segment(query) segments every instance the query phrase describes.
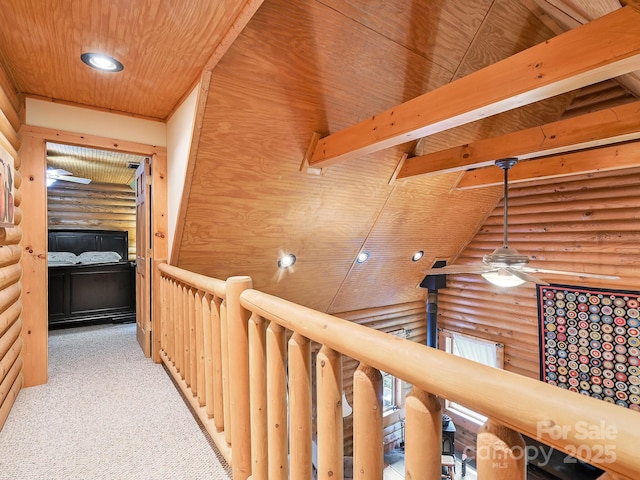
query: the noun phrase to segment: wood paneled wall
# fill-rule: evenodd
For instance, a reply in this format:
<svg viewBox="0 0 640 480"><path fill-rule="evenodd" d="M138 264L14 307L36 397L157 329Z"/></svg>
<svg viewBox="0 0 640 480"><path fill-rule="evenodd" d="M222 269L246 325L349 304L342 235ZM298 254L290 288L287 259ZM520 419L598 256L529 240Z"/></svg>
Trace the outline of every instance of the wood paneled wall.
<svg viewBox="0 0 640 480"><path fill-rule="evenodd" d="M550 283L636 290L640 288L640 194L640 168L584 175L564 179L530 182L511 186L509 194L509 244L523 254L530 256L532 266L554 269L620 275L620 281L587 280L569 276L540 276ZM500 342L505 345L505 370L538 379L540 374L536 292L532 284L510 289L495 288L478 275L457 275L447 277L447 288L440 291L439 324L443 328ZM480 263L483 256L502 244L503 208L500 204L459 257L455 264ZM459 419L456 440L459 451L465 445L475 445L475 427Z"/></svg>
<svg viewBox="0 0 640 480"><path fill-rule="evenodd" d="M48 188L48 223L49 229L91 229L128 231L129 245L129 260L135 260L136 224L135 192L127 185L93 183L86 185L59 181Z"/></svg>
<svg viewBox="0 0 640 480"><path fill-rule="evenodd" d="M0 430L4 424L24 381L22 373L23 367L22 351L23 341L21 336L23 324L21 316L22 306L21 296L22 292L22 268L20 262L22 250L21 244L22 230L20 226L22 219L22 213L20 206L22 199L20 188L22 178L18 170L14 176L15 198L14 222L16 226L12 228L0 228ZM20 104L11 83L1 66L0 68L0 139L0 144L13 156L16 169L20 169L20 159L17 152L22 144L17 133L20 127L18 112Z"/></svg>

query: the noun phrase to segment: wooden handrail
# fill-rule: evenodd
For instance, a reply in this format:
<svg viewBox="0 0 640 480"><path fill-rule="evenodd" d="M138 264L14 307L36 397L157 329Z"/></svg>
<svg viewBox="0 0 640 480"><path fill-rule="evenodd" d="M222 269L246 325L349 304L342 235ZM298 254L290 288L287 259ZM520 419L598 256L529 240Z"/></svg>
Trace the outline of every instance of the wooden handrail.
<svg viewBox="0 0 640 480"><path fill-rule="evenodd" d="M342 355L350 356L361 364L354 378L356 478L379 478L381 466L380 369L414 386L406 405L407 472L417 478L439 479L439 457L441 449L439 397L460 403L488 417L477 458L479 479L524 478L524 449L519 433L524 434L607 471L610 478L640 478L640 463L635 458L640 429L640 418L637 413L621 407L561 389L533 379L477 363L283 300L252 289L250 277L234 277L226 282L160 264L163 306L160 324L162 339L161 358L234 471L234 479L287 478L311 478L312 442L311 341L321 344L316 359L317 389L317 478L334 480L343 478L343 457L341 400L342 386ZM481 458L482 450L507 461L506 467L497 474L492 459ZM366 445L367 439L376 442L375 452ZM509 439L496 449L494 439Z"/></svg>
<svg viewBox="0 0 640 480"><path fill-rule="evenodd" d="M640 465L636 459L640 425L640 418L637 413L606 402L563 390L548 384L519 375L479 364L420 344L399 338L322 313L249 288L240 295L241 305L248 310L334 350L402 379L425 391L467 406L510 428L541 441L568 454L579 455L581 459L608 471L636 478L640 472ZM581 445L581 452L576 452L576 445ZM603 448L607 448L608 454L603 454Z"/></svg>
<svg viewBox="0 0 640 480"><path fill-rule="evenodd" d="M199 274L166 264L160 264L159 269L161 272L174 279L211 294L223 299L226 298L226 282L224 281Z"/></svg>

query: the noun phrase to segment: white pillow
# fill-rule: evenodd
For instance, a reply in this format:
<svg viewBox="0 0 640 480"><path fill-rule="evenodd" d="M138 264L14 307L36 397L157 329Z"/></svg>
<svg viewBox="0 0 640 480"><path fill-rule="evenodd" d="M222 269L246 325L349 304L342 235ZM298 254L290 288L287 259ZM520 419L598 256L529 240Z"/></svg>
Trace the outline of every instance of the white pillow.
<svg viewBox="0 0 640 480"><path fill-rule="evenodd" d="M48 252L48 265L72 265L78 263L78 257L74 253L70 252Z"/></svg>
<svg viewBox="0 0 640 480"><path fill-rule="evenodd" d="M90 251L88 252L84 252L78 255L78 262L83 264L104 263L112 263L121 261L121 256L116 252L104 252Z"/></svg>

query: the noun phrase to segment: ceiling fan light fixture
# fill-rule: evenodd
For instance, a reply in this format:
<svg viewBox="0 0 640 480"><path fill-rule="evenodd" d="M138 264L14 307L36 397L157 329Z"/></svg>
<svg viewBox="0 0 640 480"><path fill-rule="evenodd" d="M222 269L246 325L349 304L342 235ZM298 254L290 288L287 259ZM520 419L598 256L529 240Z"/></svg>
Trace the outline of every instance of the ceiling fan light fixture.
<svg viewBox="0 0 640 480"><path fill-rule="evenodd" d="M503 231L503 245L492 252L483 256L483 264L475 266L461 265L454 265L441 268L433 268L422 271L428 276L438 276L442 274L480 274L488 281L497 286L505 288L518 286L528 282L533 284L544 285L550 285L546 281L532 274L537 272L561 275L570 275L582 278L600 278L608 280L617 280L621 278L616 276L555 270L540 268L534 268L527 266L530 260L528 256L522 255L514 248L508 246L508 171L519 161L515 157L496 160L494 164L504 170ZM424 288L424 281L420 286Z"/></svg>
<svg viewBox="0 0 640 480"><path fill-rule="evenodd" d="M505 288L515 287L524 284L526 280L516 277L516 276L504 271L498 270L499 271L486 272L481 274L484 279L497 286Z"/></svg>
<svg viewBox="0 0 640 480"><path fill-rule="evenodd" d="M124 68L123 64L114 58L104 54L94 53L83 53L81 56L81 60L87 65L97 70L108 72L121 72Z"/></svg>

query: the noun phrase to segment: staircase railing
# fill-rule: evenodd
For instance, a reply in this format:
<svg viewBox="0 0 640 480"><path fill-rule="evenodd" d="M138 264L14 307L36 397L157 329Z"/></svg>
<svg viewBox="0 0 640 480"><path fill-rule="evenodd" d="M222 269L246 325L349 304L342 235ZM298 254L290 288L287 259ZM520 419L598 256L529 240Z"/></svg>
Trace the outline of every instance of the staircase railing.
<svg viewBox="0 0 640 480"><path fill-rule="evenodd" d="M250 277L233 277L223 282L163 264L160 268L162 279L161 357L233 471L233 479L311 479L314 467L320 480L343 480L342 355L346 355L361 362L354 376L354 479L381 479L383 474L381 370L414 385L406 401L405 478L441 479L441 398L465 405L489 418L478 434L476 462L479 480L525 479L527 451L520 433L605 470L606 479L640 479L637 449L640 438L640 415L636 412L505 371L489 367L325 314L252 289ZM316 409L312 411L312 341L321 345L316 357Z"/></svg>

